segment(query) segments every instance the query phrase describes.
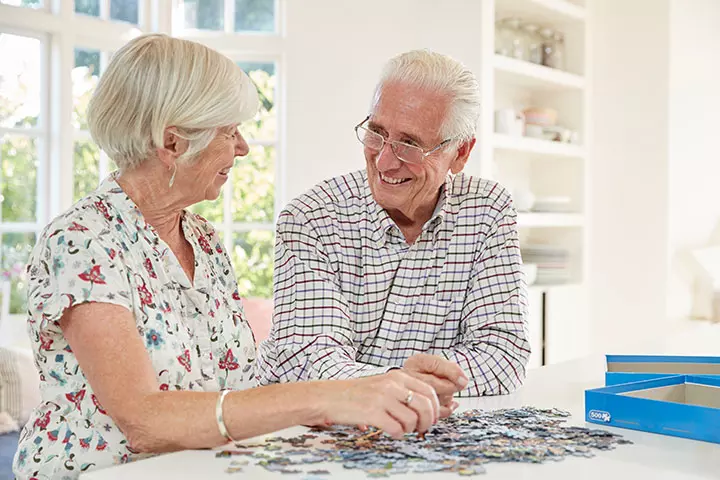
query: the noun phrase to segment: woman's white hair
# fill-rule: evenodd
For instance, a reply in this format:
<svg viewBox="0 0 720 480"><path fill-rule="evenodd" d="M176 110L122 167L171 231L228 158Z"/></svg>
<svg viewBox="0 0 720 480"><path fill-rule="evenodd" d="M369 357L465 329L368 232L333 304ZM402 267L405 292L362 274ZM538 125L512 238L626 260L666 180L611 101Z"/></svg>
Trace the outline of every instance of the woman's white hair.
<svg viewBox="0 0 720 480"><path fill-rule="evenodd" d="M88 119L90 132L94 140L118 166L121 171L132 168L154 155L155 149L163 147L165 129L172 126L181 138L188 140L188 149L178 160L189 161L207 147L217 133L218 128L235 125L253 117L259 108L256 88L242 69L228 58L218 52L198 43L170 37L162 34L146 34L131 40L114 54L91 99L88 109Z"/></svg>
<svg viewBox="0 0 720 480"><path fill-rule="evenodd" d="M451 105L439 133L443 139L452 138L459 143L468 141L475 137L481 106L479 84L474 74L460 62L448 56L427 50L413 50L399 55L389 60L384 67L373 98L373 108L377 105L384 85L395 82L411 85L450 95Z"/></svg>

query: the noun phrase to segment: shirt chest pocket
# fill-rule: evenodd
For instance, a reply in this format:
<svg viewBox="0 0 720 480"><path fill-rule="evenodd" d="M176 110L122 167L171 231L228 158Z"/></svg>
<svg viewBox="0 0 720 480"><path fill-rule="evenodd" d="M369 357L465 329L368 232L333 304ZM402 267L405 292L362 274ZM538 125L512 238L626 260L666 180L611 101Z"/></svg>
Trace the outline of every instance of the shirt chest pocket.
<svg viewBox="0 0 720 480"><path fill-rule="evenodd" d="M460 296L450 297L435 295L426 299L418 300L413 311L412 317L407 324L403 335L407 341L418 342L426 349L433 345L451 345L460 333L464 297Z"/></svg>

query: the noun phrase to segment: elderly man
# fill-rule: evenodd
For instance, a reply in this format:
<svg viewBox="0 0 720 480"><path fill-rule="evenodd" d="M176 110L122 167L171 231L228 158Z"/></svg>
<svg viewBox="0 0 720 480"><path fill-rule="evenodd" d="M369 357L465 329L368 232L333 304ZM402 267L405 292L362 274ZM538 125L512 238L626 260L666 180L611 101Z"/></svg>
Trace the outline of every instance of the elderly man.
<svg viewBox="0 0 720 480"><path fill-rule="evenodd" d="M509 193L497 183L461 174L473 147L480 104L478 85L472 73L452 58L428 51L410 51L389 61L377 86L369 115L354 128L363 147L367 169L322 182L290 203L281 213L277 226L273 326L269 338L260 346L258 376L261 383L368 376L399 367L435 386L442 404L453 409L452 395L469 396L507 394L522 384L530 351L527 330L527 300L516 227L516 214Z"/></svg>

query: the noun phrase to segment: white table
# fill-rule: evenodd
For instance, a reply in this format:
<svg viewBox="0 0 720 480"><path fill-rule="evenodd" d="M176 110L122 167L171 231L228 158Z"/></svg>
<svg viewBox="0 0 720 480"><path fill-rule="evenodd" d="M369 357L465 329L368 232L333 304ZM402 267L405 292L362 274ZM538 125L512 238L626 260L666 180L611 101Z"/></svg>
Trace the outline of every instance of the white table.
<svg viewBox="0 0 720 480"><path fill-rule="evenodd" d="M487 474L476 478L505 479L555 480L576 478L606 480L638 479L643 480L720 479L720 445L624 429L607 428L632 441L634 445L620 445L611 451L599 451L592 459L569 457L561 461L538 464L514 463L510 464L490 463L485 465ZM460 409L493 409L529 405L544 408L555 407L569 411L573 415L566 424L604 428L608 427L584 423L584 390L604 385L604 356L596 355L584 359L530 370L523 388L509 396L460 399ZM138 462L91 472L82 476L82 480L113 480L117 479L150 480L165 478L174 480L191 479L273 478L300 479L306 475L286 475L269 472L262 468L249 465L240 473L229 474L224 471L232 459L215 457L215 452L208 450L192 450L163 455ZM613 353L719 355L720 351L720 326L700 325L692 330L676 335L668 335L665 340L626 351ZM311 465L312 468L329 470L334 478L353 479L367 479L366 473L358 470L344 470L341 464L323 464ZM391 475L390 479L461 479L457 474L436 474ZM305 428L297 427L267 435L290 437L306 432ZM263 437L247 440L251 443L261 441ZM241 461L247 457L232 457Z"/></svg>

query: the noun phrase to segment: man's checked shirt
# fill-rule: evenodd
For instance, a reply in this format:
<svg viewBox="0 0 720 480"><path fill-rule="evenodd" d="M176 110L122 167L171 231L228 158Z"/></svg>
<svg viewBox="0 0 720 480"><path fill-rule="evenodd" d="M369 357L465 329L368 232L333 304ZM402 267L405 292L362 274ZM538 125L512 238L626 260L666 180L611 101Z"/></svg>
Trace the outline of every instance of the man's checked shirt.
<svg viewBox="0 0 720 480"><path fill-rule="evenodd" d="M418 352L440 355L459 364L471 381L460 396L504 394L513 391L523 382L530 351L527 324L528 307L516 226L516 214L508 192L496 183L462 174L448 175L435 211L414 244L409 246L388 213L373 200L364 170L327 180L291 202L281 214L277 223L274 295L274 322L269 338L259 346L257 369L260 384L319 379L343 379L384 373Z"/></svg>

